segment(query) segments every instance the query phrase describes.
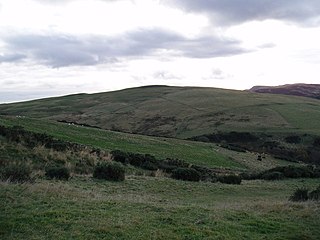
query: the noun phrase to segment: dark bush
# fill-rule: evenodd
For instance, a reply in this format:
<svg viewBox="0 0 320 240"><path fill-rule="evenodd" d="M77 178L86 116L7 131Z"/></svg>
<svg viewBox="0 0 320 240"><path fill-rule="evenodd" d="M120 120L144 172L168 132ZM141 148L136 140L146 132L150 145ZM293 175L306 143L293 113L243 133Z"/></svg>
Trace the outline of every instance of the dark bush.
<svg viewBox="0 0 320 240"><path fill-rule="evenodd" d="M223 176L220 176L218 179L219 182L229 184L241 184L242 179L241 178L240 176L236 175L227 175Z"/></svg>
<svg viewBox="0 0 320 240"><path fill-rule="evenodd" d="M104 162L102 163L98 163L94 170L93 175L93 177L99 179L103 179L113 181L124 181L125 179L125 171L124 166L118 163L108 163Z"/></svg>
<svg viewBox="0 0 320 240"><path fill-rule="evenodd" d="M17 183L29 182L32 180L31 177L32 170L31 169L29 166L23 163L18 163L20 164L11 164L4 167L3 168L0 173L1 177L2 180Z"/></svg>
<svg viewBox="0 0 320 240"><path fill-rule="evenodd" d="M144 155L142 154L133 153L129 153L129 163L134 166L139 167L141 167L145 162L146 161Z"/></svg>
<svg viewBox="0 0 320 240"><path fill-rule="evenodd" d="M190 168L176 168L176 169L172 171L172 178L180 180L189 181L200 181L200 173L194 169Z"/></svg>
<svg viewBox="0 0 320 240"><path fill-rule="evenodd" d="M289 200L292 201L307 201L309 197L308 194L308 189L307 189L303 187L304 188L297 188L294 192L290 197Z"/></svg>
<svg viewBox="0 0 320 240"><path fill-rule="evenodd" d="M45 176L50 179L68 180L70 177L70 173L69 169L63 166L51 166L46 169Z"/></svg>
<svg viewBox="0 0 320 240"><path fill-rule="evenodd" d="M155 157L149 154L143 154L126 152L119 150L115 150L110 153L113 155L113 159L118 162L120 162L123 164L130 164L133 166L143 168L149 170L157 170L158 168L158 162Z"/></svg>
<svg viewBox="0 0 320 240"><path fill-rule="evenodd" d="M316 138L315 137L313 144L314 147L320 147L320 137Z"/></svg>
<svg viewBox="0 0 320 240"><path fill-rule="evenodd" d="M119 162L121 162L123 164L127 164L129 163L128 154L129 153L119 150L113 150L115 151L111 151L112 157L113 155L113 160Z"/></svg>
<svg viewBox="0 0 320 240"><path fill-rule="evenodd" d="M283 173L284 177L291 178L305 178L314 177L315 173L314 175L315 171L312 168L304 166L279 166L281 167L276 167L266 171L262 175L265 173L270 172L279 172Z"/></svg>
<svg viewBox="0 0 320 240"><path fill-rule="evenodd" d="M263 174L262 174L261 178L267 180L280 180L284 178L284 177L283 173L274 171L275 172L267 172Z"/></svg>
<svg viewBox="0 0 320 240"><path fill-rule="evenodd" d="M318 188L310 192L309 197L310 200L316 201L320 201L320 186L318 186Z"/></svg>
<svg viewBox="0 0 320 240"><path fill-rule="evenodd" d="M300 136L292 135L294 136L287 136L285 139L286 142L289 143L297 144L301 142L301 140L302 140Z"/></svg>
<svg viewBox="0 0 320 240"><path fill-rule="evenodd" d="M239 175L242 180L255 180L260 178L262 177L258 174L256 173L252 173L244 172L246 173L242 173Z"/></svg>
<svg viewBox="0 0 320 240"><path fill-rule="evenodd" d="M148 162L144 162L141 167L142 168L147 170L151 170L154 171L159 169L158 165L157 163L146 161Z"/></svg>

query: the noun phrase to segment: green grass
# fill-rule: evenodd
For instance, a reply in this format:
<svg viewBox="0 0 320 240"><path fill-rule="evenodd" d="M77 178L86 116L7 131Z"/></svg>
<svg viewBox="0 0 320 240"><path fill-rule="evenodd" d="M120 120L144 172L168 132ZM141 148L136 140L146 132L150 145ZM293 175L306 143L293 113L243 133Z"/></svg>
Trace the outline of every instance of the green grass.
<svg viewBox="0 0 320 240"><path fill-rule="evenodd" d="M0 114L18 115L55 120L65 120L88 124L94 126L128 132L133 132L147 135L164 136L183 138L211 133L218 130L223 131L275 132L286 132L290 133L298 131L316 135L320 135L320 122L314 119L319 119L320 101L315 99L292 96L269 94L257 94L244 91L240 91L210 88L182 87L161 87L146 87L127 89L121 91L93 94L82 94L38 100L20 103L0 105Z"/></svg>
<svg viewBox="0 0 320 240"><path fill-rule="evenodd" d="M125 182L119 183L93 180L87 177L75 177L67 182L38 180L33 184L16 184L0 183L0 239L7 239L320 239L320 213L319 204L311 202L305 203L291 203L286 200L297 186L306 186L313 189L320 183L316 180L289 180L273 182L259 181L244 181L241 186L206 183L192 183L163 178L139 177L129 176Z"/></svg>
<svg viewBox="0 0 320 240"><path fill-rule="evenodd" d="M60 139L96 147L106 150L113 150L118 149L131 152L142 153L148 153L153 155L160 159L164 159L168 157L173 158L177 158L196 164L211 167L218 167L238 169L245 169L246 167L242 164L232 160L225 155L223 155L217 152L215 145L211 144L189 141L156 137L152 137L140 135L122 133L71 125L50 121L16 117L0 117L0 125L12 126L17 125L24 127L27 130L41 133L45 133Z"/></svg>

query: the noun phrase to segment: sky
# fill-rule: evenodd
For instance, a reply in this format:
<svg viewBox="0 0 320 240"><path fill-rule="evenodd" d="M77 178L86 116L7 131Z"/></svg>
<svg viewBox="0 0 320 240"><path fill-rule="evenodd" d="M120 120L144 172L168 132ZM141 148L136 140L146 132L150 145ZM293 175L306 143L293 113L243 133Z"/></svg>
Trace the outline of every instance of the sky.
<svg viewBox="0 0 320 240"><path fill-rule="evenodd" d="M89 93L102 92L146 85L194 86L213 87L244 90L256 85L277 85L297 83L309 83L320 84L320 0L133 0L0 0L0 103L19 101L78 93Z"/></svg>

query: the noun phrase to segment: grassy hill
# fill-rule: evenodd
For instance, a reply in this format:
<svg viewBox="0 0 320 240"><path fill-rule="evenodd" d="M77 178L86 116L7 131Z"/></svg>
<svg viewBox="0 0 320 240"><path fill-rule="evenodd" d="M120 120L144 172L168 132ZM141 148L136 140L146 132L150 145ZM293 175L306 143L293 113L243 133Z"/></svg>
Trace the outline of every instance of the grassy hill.
<svg viewBox="0 0 320 240"><path fill-rule="evenodd" d="M80 94L61 97L44 99L26 102L0 105L0 114L27 116L35 118L72 122L111 130L148 135L186 138L218 131L239 131L281 133L285 132L306 133L320 135L320 121L315 121L320 118L320 100L291 96L268 94L259 94L243 91L208 88L185 87L149 86L111 92L92 94Z"/></svg>
<svg viewBox="0 0 320 240"><path fill-rule="evenodd" d="M110 93L87 95L76 95L1 106L1 113L6 115L0 115L0 126L15 129L21 129L33 133L42 133L60 140L83 145L86 152L81 147L78 152L68 151L56 151L41 145L30 146L22 140L15 142L0 134L0 170L9 165L18 165L24 163L32 167L33 182L17 184L0 180L0 239L178 239L319 239L320 209L317 201L295 202L288 201L289 196L298 188L305 187L312 191L319 186L319 179L305 178L274 181L258 180L243 180L241 185L230 185L212 181L188 182L171 179L165 172L149 171L126 166L126 179L122 182L110 182L92 178L92 170L99 161L111 161L108 152L117 149L138 153L146 153L154 155L159 160L169 157L182 159L188 163L221 170L223 174L266 170L276 166L292 164L269 156L259 162L254 152L238 152L217 146L216 144L119 132L59 122L54 120L76 121L63 116L73 116L78 111L83 118L80 123L105 127L110 123L104 122L105 116L115 119L129 128L129 122L138 117L144 121L142 116L159 116L159 124L163 120L161 116L182 120L174 124L186 124L188 128L177 130L171 122L153 127L152 121L147 129L150 133L162 135L164 126L173 136L185 137L207 133L218 129L227 132L231 130L260 131L264 129L250 124L255 121L266 125L269 133L277 132L278 136L299 131L317 135L319 130L317 121L307 124L302 122L317 116L319 108L316 101L300 98L280 96L281 105L266 95L270 102L266 105L258 106L252 95L259 99L260 95L228 90L161 87L131 89ZM235 121L240 115L234 115L234 119L224 120L224 124L214 124L214 128L201 126L210 126L203 111L225 111L216 116L221 116L230 111L234 114L243 114L236 106L244 106L249 115L250 105L255 106L251 108L250 120ZM261 113L260 106L279 110L290 122L288 128L275 127L272 122L256 118L255 114ZM44 176L45 167L55 164L63 165L72 171L72 177L68 181L50 180ZM161 101L163 95L167 98L182 99L180 103L170 104ZM105 151L107 155L97 157L91 150L97 148ZM130 113L127 97L138 104L132 105ZM198 97L199 92L207 92L207 99ZM219 104L218 95L226 103L227 108ZM97 113L99 108L101 112L90 119L90 114ZM117 102L118 106L111 111L111 106ZM96 98L96 105L89 102ZM295 112L296 106L304 107ZM203 102L209 101L212 105L208 106ZM114 112L124 111L122 116ZM304 110L312 115L301 114ZM230 98L224 95L230 92ZM242 123L246 126L238 128ZM230 123L230 129L225 127Z"/></svg>
<svg viewBox="0 0 320 240"><path fill-rule="evenodd" d="M86 127L56 122L48 120L44 120L22 117L16 117L0 116L0 125L11 127L14 126L20 126L29 131L39 133L44 133L59 139L109 151L120 149L120 150L144 154L153 154L157 159L174 158L181 159L191 163L203 166L218 168L223 168L239 170L262 170L271 168L276 166L292 164L286 161L275 159L270 156L266 155L266 159L262 162L256 161L256 154L248 152L236 152L220 147L215 144L182 140L178 139L148 136L124 133ZM15 159L17 154L17 150L15 150L13 156L9 151L0 151L0 156ZM33 152L23 149L17 157L21 158L28 153L31 157ZM8 150L10 147L4 148Z"/></svg>

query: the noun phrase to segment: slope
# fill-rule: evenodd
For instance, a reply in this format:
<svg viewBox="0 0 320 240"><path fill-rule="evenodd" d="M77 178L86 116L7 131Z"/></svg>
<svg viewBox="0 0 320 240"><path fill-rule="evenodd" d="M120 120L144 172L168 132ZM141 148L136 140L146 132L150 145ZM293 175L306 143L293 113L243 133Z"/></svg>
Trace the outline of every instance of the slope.
<svg viewBox="0 0 320 240"><path fill-rule="evenodd" d="M211 167L217 167L239 169L245 169L245 166L231 159L226 155L221 154L217 151L217 147L213 144L174 139L155 137L115 132L104 130L58 123L46 120L40 120L28 118L14 117L0 117L0 126L19 126L29 131L40 133L44 133L59 139L109 151L118 149L130 152L147 154L151 154L155 156L159 159L172 158L176 158L184 160L190 163Z"/></svg>
<svg viewBox="0 0 320 240"><path fill-rule="evenodd" d="M148 86L111 92L92 94L81 94L10 104L0 105L0 114L7 115L15 115L69 122L112 130L149 135L185 138L220 131L280 132L299 132L320 135L320 122L315 120L320 118L320 104L318 100L300 97L268 94L259 94L242 91L208 88L184 87L154 86Z"/></svg>
<svg viewBox="0 0 320 240"><path fill-rule="evenodd" d="M303 84L299 83L297 84L290 84L278 86L256 86L252 87L249 91L259 93L265 93L278 94L291 95L307 97L318 99L320 99L320 84Z"/></svg>

